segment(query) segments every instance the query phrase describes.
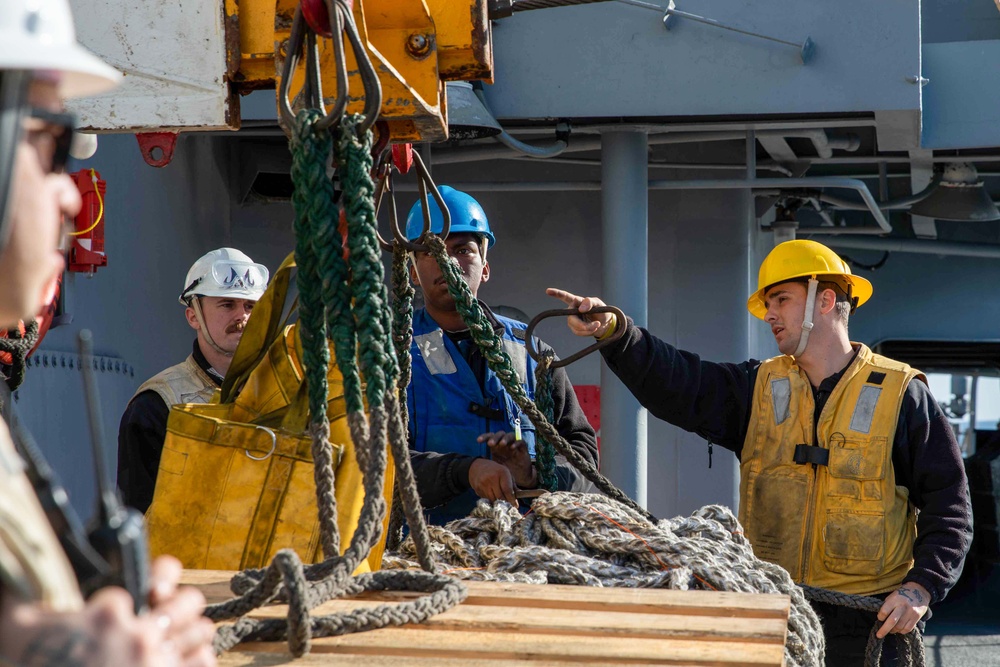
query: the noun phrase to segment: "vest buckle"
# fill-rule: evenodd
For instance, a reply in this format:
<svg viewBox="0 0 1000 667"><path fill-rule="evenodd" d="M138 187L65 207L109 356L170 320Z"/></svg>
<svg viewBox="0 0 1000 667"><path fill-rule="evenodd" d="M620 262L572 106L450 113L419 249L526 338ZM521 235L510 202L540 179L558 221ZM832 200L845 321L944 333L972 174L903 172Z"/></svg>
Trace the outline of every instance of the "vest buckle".
<svg viewBox="0 0 1000 667"><path fill-rule="evenodd" d="M502 422L505 420L505 416L504 412L498 409L492 409L485 405L482 405L475 402L470 402L469 407L469 412L493 422Z"/></svg>
<svg viewBox="0 0 1000 667"><path fill-rule="evenodd" d="M799 444L795 446L793 459L796 464L828 465L829 459L829 450L825 448L803 444Z"/></svg>

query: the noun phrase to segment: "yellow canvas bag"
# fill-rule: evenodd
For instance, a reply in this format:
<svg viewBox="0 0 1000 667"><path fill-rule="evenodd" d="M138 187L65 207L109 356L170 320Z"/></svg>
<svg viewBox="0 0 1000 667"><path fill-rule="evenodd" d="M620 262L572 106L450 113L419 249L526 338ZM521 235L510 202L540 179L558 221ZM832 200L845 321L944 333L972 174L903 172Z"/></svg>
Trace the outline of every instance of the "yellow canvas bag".
<svg viewBox="0 0 1000 667"><path fill-rule="evenodd" d="M216 403L172 405L152 503L146 514L151 555L170 554L180 559L185 568L230 570L265 567L277 551L290 547L307 563L322 561L310 439L306 433L308 413L297 325L284 326L283 312L294 262L291 254L279 269L248 322ZM336 481L337 520L342 551L346 549L357 526L364 495L362 481L346 419L342 375L331 360L328 411ZM383 556L385 525L382 538L358 571L378 570ZM391 502L393 468L390 455L384 494L387 503Z"/></svg>

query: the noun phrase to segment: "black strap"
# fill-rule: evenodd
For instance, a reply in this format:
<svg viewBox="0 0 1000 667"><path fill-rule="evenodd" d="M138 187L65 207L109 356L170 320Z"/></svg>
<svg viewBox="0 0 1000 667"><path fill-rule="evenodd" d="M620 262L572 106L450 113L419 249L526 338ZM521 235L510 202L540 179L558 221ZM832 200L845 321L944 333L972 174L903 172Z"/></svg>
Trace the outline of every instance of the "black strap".
<svg viewBox="0 0 1000 667"><path fill-rule="evenodd" d="M829 457L829 450L825 448L803 444L799 444L795 446L794 455L794 463L800 464L828 465Z"/></svg>
<svg viewBox="0 0 1000 667"><path fill-rule="evenodd" d="M505 417L503 412L498 409L492 409L486 406L474 402L470 402L468 410L477 416L482 417L491 421L499 422L503 421Z"/></svg>

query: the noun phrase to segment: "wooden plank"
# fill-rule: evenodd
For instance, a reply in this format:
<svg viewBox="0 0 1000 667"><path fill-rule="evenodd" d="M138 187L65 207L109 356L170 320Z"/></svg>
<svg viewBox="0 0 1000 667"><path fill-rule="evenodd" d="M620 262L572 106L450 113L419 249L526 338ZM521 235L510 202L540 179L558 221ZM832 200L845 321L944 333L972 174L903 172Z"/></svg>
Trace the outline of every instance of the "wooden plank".
<svg viewBox="0 0 1000 667"><path fill-rule="evenodd" d="M703 591L683 591L663 589L621 588L602 588L561 585L542 585L484 582L467 582L469 596L463 604L515 604L525 607L586 609L601 611L616 611L650 613L695 614L718 616L740 616L752 618L787 618L790 610L790 597L782 595Z"/></svg>
<svg viewBox="0 0 1000 667"><path fill-rule="evenodd" d="M658 589L601 588L561 585L540 585L473 581L466 584L470 594L463 605L486 605L644 613L696 614L714 616L758 618L787 618L790 611L790 598L784 595L702 591L681 591ZM224 571L204 570L187 570L185 574L185 583L197 585L211 602L221 601L233 596L227 585L232 573ZM386 592L377 594L366 594L363 599L394 600L412 599L423 594L402 592Z"/></svg>
<svg viewBox="0 0 1000 667"><path fill-rule="evenodd" d="M427 665L485 667L596 665L782 665L790 600L784 596L669 590L597 588L467 581L470 596L464 604L419 624L314 640L311 655L294 663L306 667L315 664L357 666L361 663L423 666ZM245 644L220 659L224 667L292 664L286 644L274 642ZM389 592L327 602L312 613L335 613L411 600L421 594ZM186 571L184 581L198 586L212 603L229 598L230 571ZM279 605L253 611L253 618L283 617L287 608Z"/></svg>
<svg viewBox="0 0 1000 667"><path fill-rule="evenodd" d="M582 664L612 664L623 662L653 665L662 664L773 666L781 663L785 649L779 645L742 642L709 642L688 640L569 636L553 634L532 634L430 630L420 631L407 627L403 628L383 628L376 631L315 639L312 646L312 654L331 654L346 653L384 658L388 661L397 657L458 658L504 660L569 660ZM288 650L275 643L250 643L240 646L243 652L257 651L270 652Z"/></svg>
<svg viewBox="0 0 1000 667"><path fill-rule="evenodd" d="M485 632L557 633L563 635L601 635L640 638L672 638L708 641L746 641L783 644L786 631L786 620L779 618L729 618L694 615L652 614L571 610L559 611L511 606L487 606L462 604L412 627ZM340 613L387 604L376 600L332 600L317 608L313 615ZM275 605L253 611L252 616L258 618L284 618L287 614L287 606Z"/></svg>
<svg viewBox="0 0 1000 667"><path fill-rule="evenodd" d="M382 661L374 662L371 655L345 654L310 654L294 660L290 655L282 655L278 653L243 652L229 652L218 658L218 667L271 667L281 665L292 667L359 667L359 664L366 663L373 666L383 664ZM577 667L580 663L574 660L567 661L539 660L503 660L464 658L396 656L384 662L392 667ZM644 667L649 663L642 663L617 661L609 664L618 667ZM690 663L689 667L705 667ZM593 663L587 667L594 667Z"/></svg>

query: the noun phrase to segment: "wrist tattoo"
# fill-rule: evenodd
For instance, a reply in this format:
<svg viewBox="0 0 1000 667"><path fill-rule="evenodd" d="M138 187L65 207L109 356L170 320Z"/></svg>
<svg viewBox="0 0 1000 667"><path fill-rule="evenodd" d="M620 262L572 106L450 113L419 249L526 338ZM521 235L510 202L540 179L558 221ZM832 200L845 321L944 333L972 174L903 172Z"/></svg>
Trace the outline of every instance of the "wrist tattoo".
<svg viewBox="0 0 1000 667"><path fill-rule="evenodd" d="M914 588L903 586L897 592L903 597L912 603L920 605L925 604L924 595L918 590Z"/></svg>

